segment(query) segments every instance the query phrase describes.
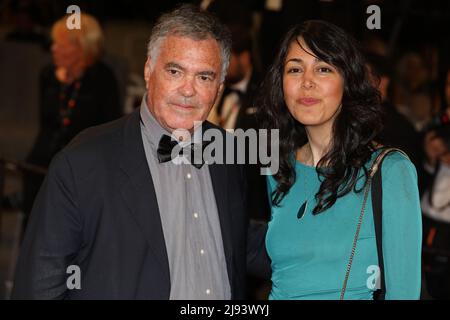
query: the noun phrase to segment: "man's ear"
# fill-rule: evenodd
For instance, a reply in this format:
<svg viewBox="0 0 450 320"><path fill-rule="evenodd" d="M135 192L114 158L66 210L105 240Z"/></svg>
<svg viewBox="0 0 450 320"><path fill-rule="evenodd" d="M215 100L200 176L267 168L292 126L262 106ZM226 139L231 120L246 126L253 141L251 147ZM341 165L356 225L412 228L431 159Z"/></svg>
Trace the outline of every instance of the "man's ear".
<svg viewBox="0 0 450 320"><path fill-rule="evenodd" d="M225 85L223 81L219 86L217 95L216 96L216 102L219 102L223 94L225 87Z"/></svg>
<svg viewBox="0 0 450 320"><path fill-rule="evenodd" d="M148 88L148 83L150 79L151 71L151 62L150 57L148 57L145 64L144 69L144 78L146 85L147 90Z"/></svg>
<svg viewBox="0 0 450 320"><path fill-rule="evenodd" d="M219 86L216 96L215 100L214 101L214 105L212 106L217 107L215 106L219 103L223 93L224 89L224 82L222 82Z"/></svg>

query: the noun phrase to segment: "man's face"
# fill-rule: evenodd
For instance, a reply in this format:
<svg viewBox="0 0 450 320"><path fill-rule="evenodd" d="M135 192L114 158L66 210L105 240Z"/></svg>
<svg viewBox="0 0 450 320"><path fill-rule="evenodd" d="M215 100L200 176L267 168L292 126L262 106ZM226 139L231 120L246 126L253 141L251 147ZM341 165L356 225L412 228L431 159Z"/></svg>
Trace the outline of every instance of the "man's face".
<svg viewBox="0 0 450 320"><path fill-rule="evenodd" d="M147 90L147 104L151 113L162 126L171 133L179 128L193 132L194 121L204 121L207 117L221 87L221 53L219 44L214 39L198 40L177 36L169 36L161 41L156 61L147 60L144 71Z"/></svg>

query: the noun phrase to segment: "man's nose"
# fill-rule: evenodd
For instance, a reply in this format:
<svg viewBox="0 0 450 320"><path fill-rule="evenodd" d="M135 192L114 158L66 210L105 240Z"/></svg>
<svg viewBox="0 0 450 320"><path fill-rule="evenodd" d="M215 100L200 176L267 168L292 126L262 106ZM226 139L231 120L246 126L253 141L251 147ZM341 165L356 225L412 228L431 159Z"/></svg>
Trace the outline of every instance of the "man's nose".
<svg viewBox="0 0 450 320"><path fill-rule="evenodd" d="M180 88L180 92L183 96L188 97L194 96L196 92L195 89L194 83L194 79L190 77L186 77L183 82Z"/></svg>

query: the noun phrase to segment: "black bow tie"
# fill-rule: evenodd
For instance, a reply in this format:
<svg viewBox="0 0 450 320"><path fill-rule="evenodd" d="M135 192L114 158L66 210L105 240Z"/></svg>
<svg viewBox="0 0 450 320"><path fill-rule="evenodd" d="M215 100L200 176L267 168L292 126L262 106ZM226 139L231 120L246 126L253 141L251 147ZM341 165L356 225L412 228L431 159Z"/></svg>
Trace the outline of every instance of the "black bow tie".
<svg viewBox="0 0 450 320"><path fill-rule="evenodd" d="M182 148L180 147L179 155L188 153L187 154L191 155L189 159L191 164L198 169L202 167L204 163L203 158L203 150L210 142L203 141L202 144L198 144L192 143ZM167 162L172 160L172 151L178 144L178 142L174 140L168 135L163 135L160 140L158 145L157 154L159 163ZM192 164L192 159L194 159L194 155L199 153L200 151L202 156L201 161L195 161ZM197 149L201 147L201 151ZM197 153L193 151L198 150Z"/></svg>

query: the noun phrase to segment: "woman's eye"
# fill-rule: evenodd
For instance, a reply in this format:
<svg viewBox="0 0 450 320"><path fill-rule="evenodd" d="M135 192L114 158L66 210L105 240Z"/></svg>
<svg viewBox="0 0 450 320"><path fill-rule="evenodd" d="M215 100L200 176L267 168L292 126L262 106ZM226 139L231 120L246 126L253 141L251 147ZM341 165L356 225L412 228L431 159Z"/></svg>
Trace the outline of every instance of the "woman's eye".
<svg viewBox="0 0 450 320"><path fill-rule="evenodd" d="M319 67L318 70L320 73L331 73L332 71L332 69L328 67Z"/></svg>
<svg viewBox="0 0 450 320"><path fill-rule="evenodd" d="M289 68L287 72L288 73L296 73L301 72L301 69L299 68Z"/></svg>

